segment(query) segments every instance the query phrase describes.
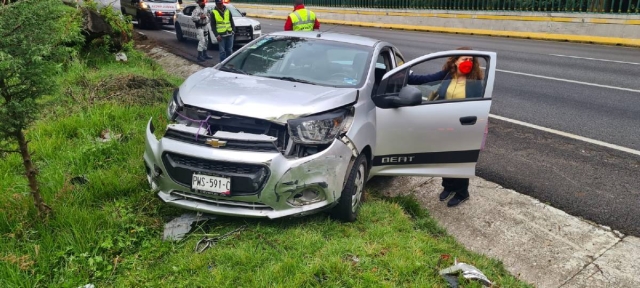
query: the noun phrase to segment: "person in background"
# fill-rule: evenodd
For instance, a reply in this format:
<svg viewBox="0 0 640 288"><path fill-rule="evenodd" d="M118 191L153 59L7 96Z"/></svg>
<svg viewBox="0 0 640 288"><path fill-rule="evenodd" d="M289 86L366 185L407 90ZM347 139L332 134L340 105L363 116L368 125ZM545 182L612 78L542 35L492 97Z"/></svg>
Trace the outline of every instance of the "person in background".
<svg viewBox="0 0 640 288"><path fill-rule="evenodd" d="M432 82L442 81L439 87L432 96L428 97L430 101L439 100L452 100L470 98L479 98L483 97L484 87L482 83L484 79L484 74L480 67L479 62L476 57L468 56L455 56L449 58L441 71L428 75L410 75L408 81L407 85L420 85ZM469 199L469 178L443 178L442 181L443 190L439 196L440 201L445 201L453 195L446 205L449 207L454 207ZM469 47L461 47L456 50L473 50Z"/></svg>
<svg viewBox="0 0 640 288"><path fill-rule="evenodd" d="M320 29L320 24L315 15L315 13L310 10L306 9L303 3L303 0L294 0L294 12L290 13L285 23L284 30L287 31L311 31Z"/></svg>
<svg viewBox="0 0 640 288"><path fill-rule="evenodd" d="M215 0L216 8L212 10L213 17L213 21L211 21L211 27L219 45L219 54L220 62L224 61L229 56L233 53L233 49L235 25L230 12L223 3L223 0Z"/></svg>
<svg viewBox="0 0 640 288"><path fill-rule="evenodd" d="M198 43L197 49L198 53L197 60L200 62L214 58L207 54L208 45L211 29L209 25L210 21L210 9L205 7L206 3L206 0L198 0L195 2L199 5L193 10L192 19L195 24Z"/></svg>

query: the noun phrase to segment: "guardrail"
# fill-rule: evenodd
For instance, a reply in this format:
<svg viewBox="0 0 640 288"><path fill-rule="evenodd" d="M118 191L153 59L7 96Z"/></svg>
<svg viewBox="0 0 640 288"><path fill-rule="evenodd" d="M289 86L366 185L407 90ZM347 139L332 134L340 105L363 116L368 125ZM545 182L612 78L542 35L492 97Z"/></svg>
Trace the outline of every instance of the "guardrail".
<svg viewBox="0 0 640 288"><path fill-rule="evenodd" d="M311 6L338 7L349 8L396 9L418 9L441 10L472 11L503 11L526 12L549 12L572 13L627 14L640 14L640 0L306 0L304 5ZM235 3L284 5L293 6L293 0L234 0Z"/></svg>

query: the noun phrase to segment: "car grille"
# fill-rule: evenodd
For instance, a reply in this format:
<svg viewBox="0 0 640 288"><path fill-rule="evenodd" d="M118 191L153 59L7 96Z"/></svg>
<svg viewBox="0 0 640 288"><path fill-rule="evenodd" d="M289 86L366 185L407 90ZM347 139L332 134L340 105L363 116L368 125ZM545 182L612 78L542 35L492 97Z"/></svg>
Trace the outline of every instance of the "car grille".
<svg viewBox="0 0 640 288"><path fill-rule="evenodd" d="M251 26L236 26L236 34L240 36L252 37L253 35L253 27Z"/></svg>
<svg viewBox="0 0 640 288"><path fill-rule="evenodd" d="M266 166L254 164L249 164L207 160L165 151L162 156L162 160L169 176L175 181L187 187L191 187L193 173L197 172L210 175L231 177L231 196L250 195L255 194L261 190L269 177L270 171Z"/></svg>
<svg viewBox="0 0 640 288"><path fill-rule="evenodd" d="M226 140L226 146L217 147L216 149L223 149L244 151L267 152L279 152L278 148L272 143L252 141ZM212 147L205 142L211 137L200 137L196 140L195 134L179 131L168 129L163 137L179 141L203 146Z"/></svg>
<svg viewBox="0 0 640 288"><path fill-rule="evenodd" d="M268 135L278 139L273 143L253 141L235 140L229 140L226 145L215 149L224 149L245 151L268 152L281 152L285 150L285 145L288 140L287 130L285 126L270 122L265 120L233 115L214 111L208 111L197 108L186 106L181 114L190 119L202 121L206 120L209 115L211 116L208 121L209 129L206 133L211 136L220 131L236 133L242 132L247 133ZM207 137L199 137L196 142L196 134L168 129L164 136L174 140L200 145L206 145Z"/></svg>

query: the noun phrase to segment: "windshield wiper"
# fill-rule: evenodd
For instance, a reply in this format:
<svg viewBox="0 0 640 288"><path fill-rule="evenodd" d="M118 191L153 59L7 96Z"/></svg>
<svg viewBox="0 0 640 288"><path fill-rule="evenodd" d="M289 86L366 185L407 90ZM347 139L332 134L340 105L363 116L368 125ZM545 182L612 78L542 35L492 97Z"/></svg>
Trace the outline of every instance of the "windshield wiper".
<svg viewBox="0 0 640 288"><path fill-rule="evenodd" d="M239 73L240 74L249 75L246 72L239 69L233 67L223 66L219 68L219 70L227 72Z"/></svg>
<svg viewBox="0 0 640 288"><path fill-rule="evenodd" d="M317 84L310 81L305 80L297 78L284 76L262 76L265 77L275 79L288 81L302 83L314 85L318 85Z"/></svg>

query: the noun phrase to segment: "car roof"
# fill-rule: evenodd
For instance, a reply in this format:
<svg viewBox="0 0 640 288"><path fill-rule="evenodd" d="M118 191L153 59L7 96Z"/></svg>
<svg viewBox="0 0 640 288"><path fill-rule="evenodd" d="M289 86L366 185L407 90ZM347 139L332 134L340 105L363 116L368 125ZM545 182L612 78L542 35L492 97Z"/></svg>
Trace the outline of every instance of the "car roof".
<svg viewBox="0 0 640 288"><path fill-rule="evenodd" d="M312 32L304 31L279 31L277 32L269 33L269 35L278 36L286 36L302 38L307 38L320 39L340 42L344 43L375 47L377 43L383 42L380 40L361 36L342 33L328 32L316 31ZM317 36L320 34L320 37Z"/></svg>

